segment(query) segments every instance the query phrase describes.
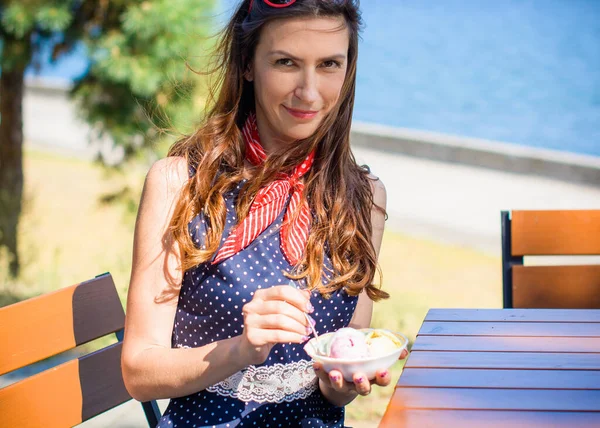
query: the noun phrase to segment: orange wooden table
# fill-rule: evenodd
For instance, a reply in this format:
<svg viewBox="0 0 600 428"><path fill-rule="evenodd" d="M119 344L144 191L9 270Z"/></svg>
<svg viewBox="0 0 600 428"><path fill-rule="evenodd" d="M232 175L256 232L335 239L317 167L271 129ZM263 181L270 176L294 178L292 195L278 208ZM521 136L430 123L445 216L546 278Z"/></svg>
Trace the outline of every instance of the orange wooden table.
<svg viewBox="0 0 600 428"><path fill-rule="evenodd" d="M417 427L512 427L567 427L571 428L600 427L600 310L506 309L431 309L426 316L382 421L380 427L408 428Z"/></svg>

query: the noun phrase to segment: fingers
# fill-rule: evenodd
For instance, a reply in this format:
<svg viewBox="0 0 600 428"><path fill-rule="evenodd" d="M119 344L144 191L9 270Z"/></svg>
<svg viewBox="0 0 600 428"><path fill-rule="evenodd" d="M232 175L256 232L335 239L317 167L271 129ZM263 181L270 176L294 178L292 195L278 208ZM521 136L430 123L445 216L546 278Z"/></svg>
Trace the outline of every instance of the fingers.
<svg viewBox="0 0 600 428"><path fill-rule="evenodd" d="M341 372L337 370L331 370L328 375L329 383L333 389L339 392L343 392L347 391L348 387L347 383L344 379Z"/></svg>
<svg viewBox="0 0 600 428"><path fill-rule="evenodd" d="M371 382L368 380L366 375L362 373L356 373L353 375L353 379L356 391L361 395L365 396L370 394L371 390Z"/></svg>
<svg viewBox="0 0 600 428"><path fill-rule="evenodd" d="M347 392L350 390L355 390L359 394L365 396L370 394L371 390L371 384L366 375L361 373L358 373L353 376L353 382L347 382L343 377L342 373L337 370L333 370L329 372L328 377L329 383L333 389L339 392Z"/></svg>
<svg viewBox="0 0 600 428"><path fill-rule="evenodd" d="M296 333L302 337L310 335L311 329L306 325L306 320L304 320L304 325L294 318L283 314L266 314L262 315L258 314L249 314L246 318L246 324L255 328L271 330L281 330L293 333Z"/></svg>
<svg viewBox="0 0 600 428"><path fill-rule="evenodd" d="M276 300L269 300L265 301L259 300L256 302L251 302L248 304L252 306L252 312L259 315L278 314L284 315L305 326L309 326L307 320L303 313L294 306L284 301Z"/></svg>
<svg viewBox="0 0 600 428"><path fill-rule="evenodd" d="M338 370L333 370L328 373L325 372L323 367L321 363L316 362L313 364L313 368L318 378L325 384L337 391L347 391L348 387L348 383L344 381L342 374Z"/></svg>
<svg viewBox="0 0 600 428"><path fill-rule="evenodd" d="M260 289L255 292L253 299L242 307L242 312L244 316L244 333L251 344L255 346L260 346L277 343L302 343L306 341L311 332L307 318L305 314L314 310L310 304L310 291L302 291L290 286L277 286L266 289Z"/></svg>
<svg viewBox="0 0 600 428"><path fill-rule="evenodd" d="M382 371L378 371L376 374L374 381L378 386L386 386L390 384L391 382L391 374L388 370L384 370Z"/></svg>
<svg viewBox="0 0 600 428"><path fill-rule="evenodd" d="M254 328L252 329L248 329L247 336L249 342L255 346L260 346L269 345L277 343L303 343L309 339L307 335L285 330L271 329L264 329Z"/></svg>
<svg viewBox="0 0 600 428"><path fill-rule="evenodd" d="M408 354L408 350L406 349L404 349L401 354L399 358L399 360L401 360L407 358Z"/></svg>
<svg viewBox="0 0 600 428"><path fill-rule="evenodd" d="M316 362L313 364L313 368L317 376L321 381L335 390L339 392L346 392L349 390L353 390L354 388L352 384L347 382L343 379L343 375L337 370L333 370L328 373L325 372L323 367L321 363Z"/></svg>
<svg viewBox="0 0 600 428"><path fill-rule="evenodd" d="M312 313L314 310L310 302L310 292L307 290L300 290L288 285L283 286L276 286L265 289L256 290L254 297L263 301L276 300L283 301L295 307L302 312Z"/></svg>
<svg viewBox="0 0 600 428"><path fill-rule="evenodd" d="M332 370L328 373L325 372L321 363L315 362L313 368L319 380L336 391L346 393L352 390L356 391L359 394L365 396L370 394L372 390L372 384L375 384L379 386L386 386L390 384L391 380L391 373L387 370L378 371L374 379L370 381L364 373L355 373L353 376L353 382L347 382L345 381L341 372L337 370Z"/></svg>
<svg viewBox="0 0 600 428"><path fill-rule="evenodd" d="M325 372L321 363L316 362L313 364L313 368L315 372L315 373L320 380L326 384L329 384L329 375Z"/></svg>
<svg viewBox="0 0 600 428"><path fill-rule="evenodd" d="M315 362L313 365L314 372L321 381L336 391L346 393L353 390L359 394L365 396L370 394L372 389L372 384L364 373L356 373L353 377L353 382L349 382L345 381L341 372L337 370L332 370L328 373L325 372L321 363ZM378 371L373 382L380 386L385 386L389 385L391 378L389 371L386 370L379 372Z"/></svg>

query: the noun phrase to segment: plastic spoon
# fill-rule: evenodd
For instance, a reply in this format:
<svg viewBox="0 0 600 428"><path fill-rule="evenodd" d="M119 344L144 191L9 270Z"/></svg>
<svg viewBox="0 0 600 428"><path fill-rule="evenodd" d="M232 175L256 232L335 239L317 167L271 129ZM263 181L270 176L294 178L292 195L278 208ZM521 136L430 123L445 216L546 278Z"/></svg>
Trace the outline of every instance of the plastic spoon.
<svg viewBox="0 0 600 428"><path fill-rule="evenodd" d="M311 317L306 313L304 311L304 314L309 324L313 334L315 338L315 343L314 347L317 353L323 356L327 356L325 351L322 350L321 344L318 333L316 331L311 321L312 321Z"/></svg>
<svg viewBox="0 0 600 428"><path fill-rule="evenodd" d="M321 344L318 333L317 332L313 325L313 319L305 312L303 312L312 332L315 338L315 343L314 347L317 353L323 356L326 356L326 351L325 353L322 349ZM290 282L289 285L295 288L299 289L294 282Z"/></svg>

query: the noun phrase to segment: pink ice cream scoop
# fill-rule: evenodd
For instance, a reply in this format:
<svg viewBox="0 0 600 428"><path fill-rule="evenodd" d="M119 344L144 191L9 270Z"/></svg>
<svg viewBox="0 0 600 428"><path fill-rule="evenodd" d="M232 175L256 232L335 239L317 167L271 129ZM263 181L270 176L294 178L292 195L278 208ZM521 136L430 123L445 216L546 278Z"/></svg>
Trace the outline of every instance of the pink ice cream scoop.
<svg viewBox="0 0 600 428"><path fill-rule="evenodd" d="M370 357L369 347L365 340L365 334L352 328L342 328L337 331L332 338L329 347L329 356L333 358L356 359Z"/></svg>

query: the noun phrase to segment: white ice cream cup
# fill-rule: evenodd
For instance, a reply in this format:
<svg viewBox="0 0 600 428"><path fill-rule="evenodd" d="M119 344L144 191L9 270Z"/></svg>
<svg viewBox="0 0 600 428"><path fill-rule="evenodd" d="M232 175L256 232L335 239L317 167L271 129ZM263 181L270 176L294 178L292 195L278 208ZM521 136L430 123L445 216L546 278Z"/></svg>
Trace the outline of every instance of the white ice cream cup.
<svg viewBox="0 0 600 428"><path fill-rule="evenodd" d="M398 359L403 351L407 348L409 340L400 333L382 329L374 329L368 328L359 330L366 333L373 330L384 330L394 335L403 344L391 352L381 355L372 357L357 359L348 359L327 357L316 352L316 340L314 337L305 344L304 348L307 353L313 360L322 364L325 372L328 373L332 370L336 370L340 371L346 381L353 382L353 374L360 373L365 374L370 379L375 378L376 372L381 370L385 370L392 366ZM319 334L319 341L329 341L334 332Z"/></svg>

